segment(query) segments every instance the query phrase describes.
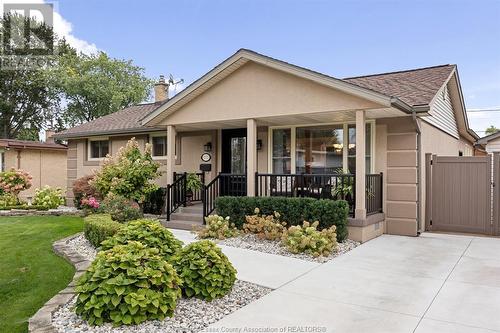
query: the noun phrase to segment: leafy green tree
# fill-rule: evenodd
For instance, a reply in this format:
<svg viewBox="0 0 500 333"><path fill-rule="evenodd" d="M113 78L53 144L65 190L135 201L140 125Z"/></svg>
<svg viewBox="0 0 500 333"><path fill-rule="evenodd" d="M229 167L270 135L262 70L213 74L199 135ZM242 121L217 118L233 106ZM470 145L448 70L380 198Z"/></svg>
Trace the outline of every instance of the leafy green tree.
<svg viewBox="0 0 500 333"><path fill-rule="evenodd" d="M110 58L106 53L101 52L93 55L77 54L68 54L62 57L60 65L56 70L57 83L65 101L66 107L63 116L65 123L72 126L110 114L123 108L146 100L149 96L153 82L144 75L144 69L134 65L129 61Z"/></svg>
<svg viewBox="0 0 500 333"><path fill-rule="evenodd" d="M12 69L0 68L0 138L20 138L33 137L33 133L38 133L45 123L53 118L53 112L59 104L58 91L52 84L53 80L50 75L50 71L37 69L21 68ZM25 20L31 26L35 26L41 39L51 39L55 41L55 46L58 52L67 52L71 49L63 39L58 39L54 34L51 28L34 20L17 15L6 15L0 18L0 29L2 40L11 34L11 27L22 27ZM17 49L10 54L30 56L39 54L37 50L23 49ZM24 37L24 43L28 43L29 35L19 34Z"/></svg>
<svg viewBox="0 0 500 333"><path fill-rule="evenodd" d="M499 131L500 131L500 129L495 127L496 126L492 125L488 127L485 132L487 134L485 135L490 135L495 133Z"/></svg>

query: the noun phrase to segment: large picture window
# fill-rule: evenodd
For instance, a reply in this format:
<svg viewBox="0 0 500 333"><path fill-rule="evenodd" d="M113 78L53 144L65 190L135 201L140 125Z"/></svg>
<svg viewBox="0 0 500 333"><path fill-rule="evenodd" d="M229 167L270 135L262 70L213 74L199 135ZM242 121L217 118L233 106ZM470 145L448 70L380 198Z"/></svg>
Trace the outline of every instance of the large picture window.
<svg viewBox="0 0 500 333"><path fill-rule="evenodd" d="M356 164L356 124L333 124L331 125L309 126L291 126L287 128L274 128L270 129L271 149L271 159L270 168L272 172L278 174L282 173L311 174L329 174L346 172L355 174ZM367 122L366 127L366 173L372 172L373 152L373 122Z"/></svg>

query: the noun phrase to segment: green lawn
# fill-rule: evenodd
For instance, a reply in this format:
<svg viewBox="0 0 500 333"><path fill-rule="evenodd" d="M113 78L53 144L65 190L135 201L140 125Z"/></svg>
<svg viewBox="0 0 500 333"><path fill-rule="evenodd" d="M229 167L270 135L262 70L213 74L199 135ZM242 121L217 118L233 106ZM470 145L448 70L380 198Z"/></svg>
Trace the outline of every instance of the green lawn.
<svg viewBox="0 0 500 333"><path fill-rule="evenodd" d="M74 274L74 268L66 260L55 255L52 250L52 243L56 240L60 239L83 230L83 221L80 217L52 216L42 217L31 216L27 217L0 217L0 332L14 333L19 332L27 332L29 318L47 301L60 290L64 289L71 280Z"/></svg>

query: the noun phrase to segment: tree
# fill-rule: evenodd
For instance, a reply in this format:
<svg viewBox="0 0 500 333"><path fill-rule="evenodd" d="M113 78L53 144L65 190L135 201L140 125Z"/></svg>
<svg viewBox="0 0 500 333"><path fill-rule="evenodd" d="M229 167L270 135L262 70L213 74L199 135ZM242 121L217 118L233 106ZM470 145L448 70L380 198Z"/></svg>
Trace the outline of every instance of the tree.
<svg viewBox="0 0 500 333"><path fill-rule="evenodd" d="M51 81L50 72L42 69L29 69L18 68L14 69L0 68L0 138L14 138L30 136L42 129L44 124L52 118L53 112L59 104L58 93ZM17 15L6 15L0 18L0 30L3 38L10 33L11 27L21 27L25 20L32 26L37 26L37 30L42 39L52 39L56 41L55 47L64 53L70 49L64 40L58 40L51 28L34 20ZM19 56L37 55L37 50L17 50L11 54ZM28 35L19 34L25 38L24 42L27 43Z"/></svg>
<svg viewBox="0 0 500 333"><path fill-rule="evenodd" d="M486 130L485 133L486 135L490 135L500 131L500 129L495 127L494 125L490 125Z"/></svg>
<svg viewBox="0 0 500 333"><path fill-rule="evenodd" d="M60 65L56 70L57 83L67 106L63 113L63 118L66 124L73 126L81 123L90 121L117 111L123 108L143 101L149 97L153 82L144 76L144 69L134 65L129 61L113 59L101 51L100 53L93 55L77 54L68 54L62 57Z"/></svg>

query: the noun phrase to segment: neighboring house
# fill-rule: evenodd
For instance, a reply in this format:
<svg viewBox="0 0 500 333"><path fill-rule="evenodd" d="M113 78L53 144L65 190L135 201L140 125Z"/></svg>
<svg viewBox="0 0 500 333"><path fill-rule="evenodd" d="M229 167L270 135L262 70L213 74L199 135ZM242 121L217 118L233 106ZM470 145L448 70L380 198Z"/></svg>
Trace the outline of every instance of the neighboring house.
<svg viewBox="0 0 500 333"><path fill-rule="evenodd" d="M155 86L156 102L132 107L57 134L58 138L68 140L68 188L76 178L92 172L107 153L113 153L131 137L135 137L142 143L151 141L155 158L162 162L165 173L159 184L172 184L175 172L207 170L206 181L216 179L220 187L210 195L307 195L321 197L339 185L341 171L355 174L355 195L350 202L353 207L349 230L351 238L364 241L384 233L414 236L424 228L425 153L444 155L474 155L474 142L479 138L469 127L456 65L446 65L396 72L340 79L325 75L250 51L241 49L171 99L167 99L164 80Z"/></svg>
<svg viewBox="0 0 500 333"><path fill-rule="evenodd" d="M500 151L500 132L496 132L496 133L491 134L477 140L477 145L481 147L484 147L486 152L489 154L495 153L499 153Z"/></svg>
<svg viewBox="0 0 500 333"><path fill-rule="evenodd" d="M46 131L46 141L42 142L6 139L0 139L0 163L1 171L5 171L12 168L25 170L31 174L33 178L31 188L20 193L20 197L25 200L33 197L36 188L41 188L47 185L54 187L61 187L65 192L67 180L66 175L67 165L67 146L55 143L51 136L54 132L50 131Z"/></svg>

